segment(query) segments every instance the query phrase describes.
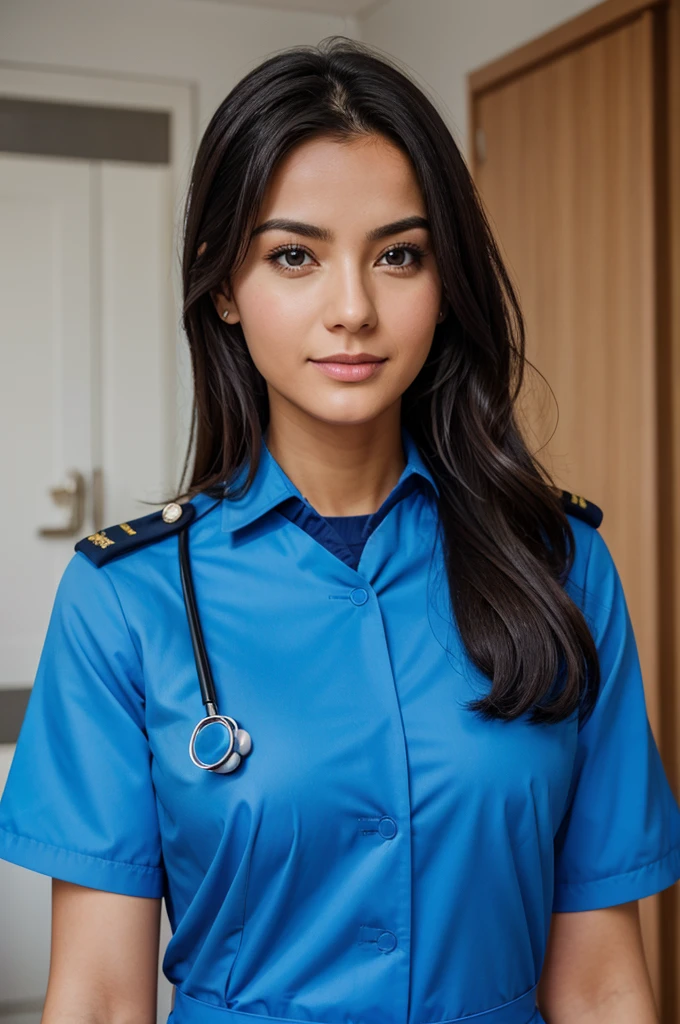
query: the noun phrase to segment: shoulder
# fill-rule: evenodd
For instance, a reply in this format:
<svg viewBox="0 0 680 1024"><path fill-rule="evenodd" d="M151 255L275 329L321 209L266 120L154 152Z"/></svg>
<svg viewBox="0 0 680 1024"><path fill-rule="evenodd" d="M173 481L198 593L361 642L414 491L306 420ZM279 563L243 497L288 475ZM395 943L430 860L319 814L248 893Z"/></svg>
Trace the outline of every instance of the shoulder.
<svg viewBox="0 0 680 1024"><path fill-rule="evenodd" d="M570 516L574 543L574 557L567 583L567 590L584 613L592 627L600 617L608 615L612 607L619 599L621 591L621 582L617 567L611 552L599 528L603 518L603 511L592 502L566 491L561 491L563 510Z"/></svg>
<svg viewBox="0 0 680 1024"><path fill-rule="evenodd" d="M574 540L573 563L570 578L581 587L584 585L587 566L593 545L600 539L599 528L603 519L603 511L599 506L583 497L562 489L558 494L563 510L570 518L570 525Z"/></svg>
<svg viewBox="0 0 680 1024"><path fill-rule="evenodd" d="M83 538L75 546L75 552L81 552L97 569L118 558L160 542L176 534L194 520L197 510L193 502L180 503L172 501L162 509L141 517L109 526Z"/></svg>
<svg viewBox="0 0 680 1024"><path fill-rule="evenodd" d="M52 615L56 622L55 636L68 635L72 644L85 648L96 636L98 646L112 656L129 658L130 664L136 664L136 641L150 604L162 600L165 587L172 586L170 575L164 571L151 571L151 560L173 558L163 542L177 534L196 519L197 509L193 502L179 503L172 502L161 509L146 515L108 526L79 540L59 582Z"/></svg>
<svg viewBox="0 0 680 1024"><path fill-rule="evenodd" d="M573 538L573 558L567 581L567 589L574 600L582 607L588 564L593 544L600 540L599 529L603 519L603 511L599 506L580 495L564 490L557 489L555 493L564 511L569 517L569 524Z"/></svg>
<svg viewBox="0 0 680 1024"><path fill-rule="evenodd" d="M603 512L601 508L594 503L584 498L583 496L572 493L562 489L560 493L563 510L569 515L587 523L596 529L601 525L603 518Z"/></svg>
<svg viewBox="0 0 680 1024"><path fill-rule="evenodd" d="M138 654L131 636L129 620L123 608L118 588L114 584L106 569L100 569L76 550L64 568L56 588L43 649L44 659L56 658L63 664L70 660L73 673L88 673L88 667L98 666L98 677L102 678L109 673L105 666L115 661L125 665L130 680L136 679L139 666Z"/></svg>
<svg viewBox="0 0 680 1024"><path fill-rule="evenodd" d="M606 548L598 531L603 519L603 510L593 502L578 494L558 489L556 493L563 510L569 517L569 524L573 537L573 559L566 583L566 588L573 600L584 610L589 562L594 546L598 546L598 540Z"/></svg>

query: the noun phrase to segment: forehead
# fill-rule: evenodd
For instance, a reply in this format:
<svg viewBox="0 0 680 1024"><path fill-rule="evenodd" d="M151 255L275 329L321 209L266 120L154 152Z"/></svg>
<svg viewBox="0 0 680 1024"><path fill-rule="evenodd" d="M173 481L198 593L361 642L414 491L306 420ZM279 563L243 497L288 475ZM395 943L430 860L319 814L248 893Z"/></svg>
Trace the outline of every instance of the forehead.
<svg viewBox="0 0 680 1024"><path fill-rule="evenodd" d="M282 159L271 177L265 196L259 220L263 220L273 215L301 215L304 210L307 220L316 215L318 224L327 224L330 217L362 217L378 223L390 218L391 214L418 213L425 214L425 207L415 172L409 158L395 145L380 135L340 141L323 137L312 139L298 145Z"/></svg>

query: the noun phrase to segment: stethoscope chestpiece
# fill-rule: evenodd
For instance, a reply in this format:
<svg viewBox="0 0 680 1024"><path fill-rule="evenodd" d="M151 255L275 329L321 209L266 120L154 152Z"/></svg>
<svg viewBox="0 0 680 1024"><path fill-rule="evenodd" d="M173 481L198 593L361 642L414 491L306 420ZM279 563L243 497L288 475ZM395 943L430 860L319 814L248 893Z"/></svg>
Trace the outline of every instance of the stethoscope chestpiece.
<svg viewBox="0 0 680 1024"><path fill-rule="evenodd" d="M200 768L222 774L230 773L240 766L242 758L249 754L252 746L250 734L245 730L240 728L235 720L229 716L217 714L209 714L197 723L192 734L189 746L189 751L192 762ZM228 738L226 749L219 759L213 762L206 762L199 758L196 751L196 742L199 735L205 727L216 725L226 730Z"/></svg>

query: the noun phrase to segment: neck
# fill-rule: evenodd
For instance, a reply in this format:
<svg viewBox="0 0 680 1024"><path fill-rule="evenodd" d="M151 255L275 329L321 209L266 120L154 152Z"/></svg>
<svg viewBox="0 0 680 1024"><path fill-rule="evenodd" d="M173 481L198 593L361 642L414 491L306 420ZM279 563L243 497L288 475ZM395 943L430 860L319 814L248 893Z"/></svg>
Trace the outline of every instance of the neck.
<svg viewBox="0 0 680 1024"><path fill-rule="evenodd" d="M375 419L361 424L331 424L306 417L304 421L293 415L272 416L265 435L265 442L270 452L290 479L321 516L337 516L371 514L377 510L396 484L405 466L405 461L401 438L400 409L398 404Z"/></svg>

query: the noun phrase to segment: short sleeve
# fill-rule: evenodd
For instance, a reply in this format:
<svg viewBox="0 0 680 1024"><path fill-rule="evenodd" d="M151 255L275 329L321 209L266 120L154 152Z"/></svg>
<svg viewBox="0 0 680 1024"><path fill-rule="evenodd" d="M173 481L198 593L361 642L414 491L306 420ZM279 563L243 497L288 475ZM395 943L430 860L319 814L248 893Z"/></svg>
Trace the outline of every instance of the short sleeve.
<svg viewBox="0 0 680 1024"><path fill-rule="evenodd" d="M31 695L0 804L0 857L19 865L73 883L126 895L157 897L163 894L164 878L156 803L151 777L151 755L144 720L144 695L140 660L114 586L105 568L95 568L82 553L73 555L59 583Z"/></svg>
<svg viewBox="0 0 680 1024"><path fill-rule="evenodd" d="M555 868L554 911L577 911L601 908L642 898L668 887L680 878L680 810L670 787L648 719L638 653L628 609L619 575L605 541L597 531L588 527L591 538L581 605L598 650L601 676L600 689L593 712L580 723L575 766L565 815L555 837Z"/></svg>

